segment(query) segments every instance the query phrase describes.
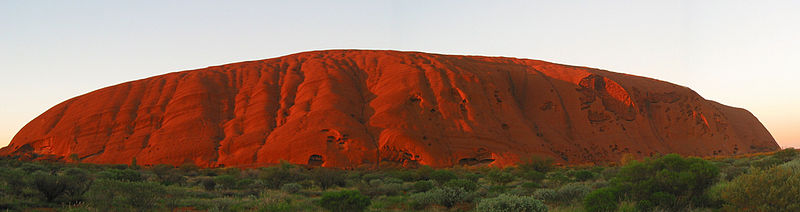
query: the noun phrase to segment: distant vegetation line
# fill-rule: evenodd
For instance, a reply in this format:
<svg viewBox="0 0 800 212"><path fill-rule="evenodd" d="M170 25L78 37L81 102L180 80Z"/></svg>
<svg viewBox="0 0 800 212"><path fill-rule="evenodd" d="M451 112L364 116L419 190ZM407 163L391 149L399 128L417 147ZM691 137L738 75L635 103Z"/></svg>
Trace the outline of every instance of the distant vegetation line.
<svg viewBox="0 0 800 212"><path fill-rule="evenodd" d="M126 165L107 165L20 160L16 157L0 158L0 210L23 211L34 209L54 209L58 211L349 211L800 211L800 165L800 157L794 148L769 153L748 155L742 157L708 158L687 157L671 154L638 160L626 156L618 163L600 166L555 166L551 158L533 157L518 165L504 168L486 167L459 167L436 169L425 166L413 169L393 168L345 170L293 165L283 163L268 167L246 169L228 168L201 169L191 163L179 166L163 165L144 167L134 163Z"/></svg>

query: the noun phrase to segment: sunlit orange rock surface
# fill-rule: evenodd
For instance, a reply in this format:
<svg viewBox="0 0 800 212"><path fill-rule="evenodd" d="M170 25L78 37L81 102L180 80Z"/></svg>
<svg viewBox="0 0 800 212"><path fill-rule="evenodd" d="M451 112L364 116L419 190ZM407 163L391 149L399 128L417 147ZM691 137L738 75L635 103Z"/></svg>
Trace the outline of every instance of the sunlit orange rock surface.
<svg viewBox="0 0 800 212"><path fill-rule="evenodd" d="M589 68L563 65L534 60L494 57L440 55L416 52L337 50L308 52L265 60L245 62L167 74L107 87L66 101L50 109L26 125L0 153L4 155L44 155L66 159L77 157L84 163L129 163L135 158L139 164L173 164L194 163L202 167L268 165L284 160L292 163L344 168L429 165L435 167L459 165L511 165L534 154L551 156L559 162L571 164L614 161L626 154L641 157L659 153L676 153L701 156L728 155L775 150L780 147L762 124L748 111L707 100L688 88L653 79Z"/></svg>

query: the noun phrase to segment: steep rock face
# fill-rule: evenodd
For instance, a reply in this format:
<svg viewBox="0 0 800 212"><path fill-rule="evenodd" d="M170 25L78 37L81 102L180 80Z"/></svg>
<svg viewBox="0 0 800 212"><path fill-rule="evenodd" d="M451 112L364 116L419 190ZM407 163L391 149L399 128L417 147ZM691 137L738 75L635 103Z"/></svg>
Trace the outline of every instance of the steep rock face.
<svg viewBox="0 0 800 212"><path fill-rule="evenodd" d="M642 157L658 153L676 153L701 156L738 154L774 150L780 147L760 122L750 112L706 100L688 88L652 79L588 68L562 65L535 60L489 57L440 55L413 52L338 50L307 52L271 59L238 63L167 74L107 87L66 101L50 109L26 125L14 138L8 147L0 149L0 155L36 154L67 158L74 154L84 162L99 163L130 163L134 157L141 164L173 164L194 163L203 167L268 165L284 160L293 163L345 168L374 167L378 164L412 166L420 164L441 167L456 165L509 165L534 154L547 155L567 164L618 160L624 153Z"/></svg>

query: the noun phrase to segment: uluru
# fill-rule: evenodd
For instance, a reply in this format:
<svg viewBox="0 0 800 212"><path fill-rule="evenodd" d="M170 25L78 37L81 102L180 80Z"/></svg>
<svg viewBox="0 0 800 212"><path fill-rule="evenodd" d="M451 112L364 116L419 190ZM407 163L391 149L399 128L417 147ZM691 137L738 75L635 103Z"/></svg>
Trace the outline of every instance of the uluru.
<svg viewBox="0 0 800 212"><path fill-rule="evenodd" d="M378 50L328 50L305 52L271 59L243 62L166 74L106 87L68 100L56 105L28 123L16 134L8 146L0 149L0 155L34 156L103 164L129 164L134 160L144 165L193 163L201 167L242 167L268 165L286 161L290 163L342 168L428 165L434 167L497 165L511 165L535 155L550 157L564 164L600 163L616 161L625 155L641 157L670 153L695 156L721 156L780 150L774 138L753 114L744 109L727 106L704 98L689 88L654 79L583 67L563 65L537 60L496 57L466 56Z"/></svg>

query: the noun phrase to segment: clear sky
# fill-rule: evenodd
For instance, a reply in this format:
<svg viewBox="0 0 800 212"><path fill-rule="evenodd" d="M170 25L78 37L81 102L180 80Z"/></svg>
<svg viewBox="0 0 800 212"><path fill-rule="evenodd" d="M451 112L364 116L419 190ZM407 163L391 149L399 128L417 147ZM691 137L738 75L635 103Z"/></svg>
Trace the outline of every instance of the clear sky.
<svg viewBox="0 0 800 212"><path fill-rule="evenodd" d="M537 59L564 64L587 66L660 79L692 88L704 97L725 104L748 109L762 121L783 147L800 147L800 1L508 1L163 1L59 1L1 0L0 6L0 146L5 146L22 126L49 108L65 100L106 86L166 73L242 61L264 59L305 51L327 49L389 49L451 54L502 56Z"/></svg>

